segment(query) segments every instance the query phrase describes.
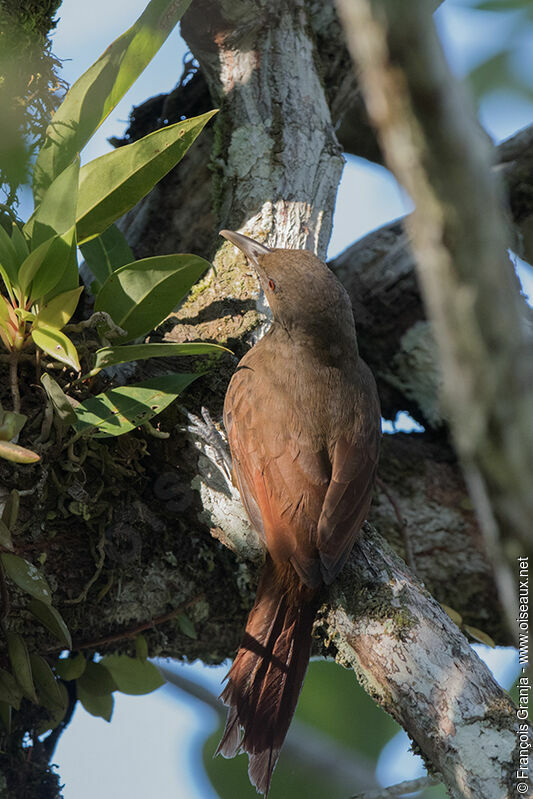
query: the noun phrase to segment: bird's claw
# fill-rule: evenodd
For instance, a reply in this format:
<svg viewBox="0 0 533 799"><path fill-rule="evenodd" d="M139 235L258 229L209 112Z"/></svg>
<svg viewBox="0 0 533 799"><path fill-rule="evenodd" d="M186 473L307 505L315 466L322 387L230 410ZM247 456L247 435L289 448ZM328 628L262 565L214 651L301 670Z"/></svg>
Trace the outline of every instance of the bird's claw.
<svg viewBox="0 0 533 799"><path fill-rule="evenodd" d="M214 453L215 462L224 473L229 481L232 482L232 473L233 469L231 455L226 441L222 433L219 431L211 417L207 408L202 405L201 412L202 419L194 414L185 409L182 409L189 421L186 430L192 435L211 447Z"/></svg>

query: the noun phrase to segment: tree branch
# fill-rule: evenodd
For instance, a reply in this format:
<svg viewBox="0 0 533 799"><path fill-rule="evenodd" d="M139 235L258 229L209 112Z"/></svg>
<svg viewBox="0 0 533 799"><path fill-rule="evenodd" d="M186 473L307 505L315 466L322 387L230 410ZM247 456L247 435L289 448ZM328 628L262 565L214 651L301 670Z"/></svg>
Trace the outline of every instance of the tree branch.
<svg viewBox="0 0 533 799"><path fill-rule="evenodd" d="M495 168L507 187L510 213L517 232L516 242L513 247L519 256L525 259L528 263L533 264L533 125L521 130L507 140L501 143L497 149L498 162Z"/></svg>
<svg viewBox="0 0 533 799"><path fill-rule="evenodd" d="M502 618L501 608L495 588L493 570L487 555L472 505L454 455L446 441L425 434L400 434L384 436L380 458L379 475L398 507L404 522L413 553L416 574L435 598L460 613L465 623L481 629L499 643L512 643L512 638ZM405 560L405 544L395 510L388 498L378 486L368 519Z"/></svg>
<svg viewBox="0 0 533 799"><path fill-rule="evenodd" d="M368 109L379 132L388 163L413 197L417 208L408 221L426 305L438 343L443 375L443 400L468 485L494 566L510 629L515 630L516 601L509 569L505 565L500 540L504 533L514 551L528 552L533 501L530 488L533 471L533 381L531 377L528 341L520 321L520 301L514 274L506 262L506 231L502 222L502 201L490 168L488 153L470 111L448 69L426 4L417 0L404 7L388 0L337 0L346 27L350 49L357 62Z"/></svg>
<svg viewBox="0 0 533 799"><path fill-rule="evenodd" d="M342 169L342 160L315 60L315 49L305 1L297 0L290 4L260 0L244 2L197 0L182 19L182 34L200 63L212 95L220 105L213 161L216 210L222 226L234 229L246 226L247 232L274 245L312 249L323 257L329 240L336 192Z"/></svg>
<svg viewBox="0 0 533 799"><path fill-rule="evenodd" d="M440 396L442 381L437 348L422 300L414 257L405 226L405 220L398 220L372 232L349 247L329 264L349 293L354 310L361 354L372 369L377 380L383 415L388 419L394 419L398 411L405 410L425 427L437 430L442 429L445 423ZM520 303L520 316L525 329L533 330L533 313L522 297Z"/></svg>
<svg viewBox="0 0 533 799"><path fill-rule="evenodd" d="M399 797L419 791L425 788L433 786L439 783L438 779L431 777L423 777L406 781L384 788L373 791L366 792L355 795L350 799L393 799L393 797Z"/></svg>
<svg viewBox="0 0 533 799"><path fill-rule="evenodd" d="M370 122L358 81L351 66L350 56L346 44L346 39L332 0L306 0L310 20L316 40L316 56L320 63L321 75L337 136L344 152L367 159L376 163L383 164L384 160L382 151L374 129ZM426 0L433 12L441 5L442 0Z"/></svg>
<svg viewBox="0 0 533 799"><path fill-rule="evenodd" d="M369 525L365 526L347 565L330 590L330 607L325 609L322 621L322 637L328 653L334 652L337 661L346 667L353 668L363 686L405 729L419 747L431 770L440 773L452 797L481 796L485 799L501 799L508 794L508 782L515 769L518 724L516 710L507 693L500 688L456 626L437 603L409 572L404 564ZM533 730L529 728L529 740L533 743Z"/></svg>

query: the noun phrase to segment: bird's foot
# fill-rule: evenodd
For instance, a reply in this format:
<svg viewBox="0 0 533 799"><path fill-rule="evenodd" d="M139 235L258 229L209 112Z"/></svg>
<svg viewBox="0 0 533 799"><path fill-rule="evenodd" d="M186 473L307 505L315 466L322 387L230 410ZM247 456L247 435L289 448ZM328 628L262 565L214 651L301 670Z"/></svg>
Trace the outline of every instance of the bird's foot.
<svg viewBox="0 0 533 799"><path fill-rule="evenodd" d="M182 409L189 421L186 430L209 446L213 450L215 462L225 475L230 483L232 480L232 475L233 469L231 456L227 442L221 432L219 431L206 408L202 406L201 411L202 418L191 413L185 409Z"/></svg>

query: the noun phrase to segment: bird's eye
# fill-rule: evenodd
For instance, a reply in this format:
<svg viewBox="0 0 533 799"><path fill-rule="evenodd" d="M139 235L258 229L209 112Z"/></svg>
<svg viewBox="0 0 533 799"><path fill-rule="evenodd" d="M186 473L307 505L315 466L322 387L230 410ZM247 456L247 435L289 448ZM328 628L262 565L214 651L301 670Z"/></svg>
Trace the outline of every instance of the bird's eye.
<svg viewBox="0 0 533 799"><path fill-rule="evenodd" d="M273 292L276 290L276 284L274 280L273 279L269 279L268 282L269 289Z"/></svg>

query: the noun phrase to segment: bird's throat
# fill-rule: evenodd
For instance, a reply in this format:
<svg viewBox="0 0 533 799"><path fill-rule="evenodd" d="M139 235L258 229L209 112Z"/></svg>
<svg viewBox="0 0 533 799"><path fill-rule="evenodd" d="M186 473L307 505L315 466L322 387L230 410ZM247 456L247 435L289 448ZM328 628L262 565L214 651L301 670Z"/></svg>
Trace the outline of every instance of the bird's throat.
<svg viewBox="0 0 533 799"><path fill-rule="evenodd" d="M350 371L357 368L358 354L358 346L354 328L341 327L333 322L332 324L308 324L304 326L293 325L287 326L274 319L266 335L270 338L269 344L280 347L284 352L291 352L293 358L297 361L315 359L325 366L341 368Z"/></svg>

